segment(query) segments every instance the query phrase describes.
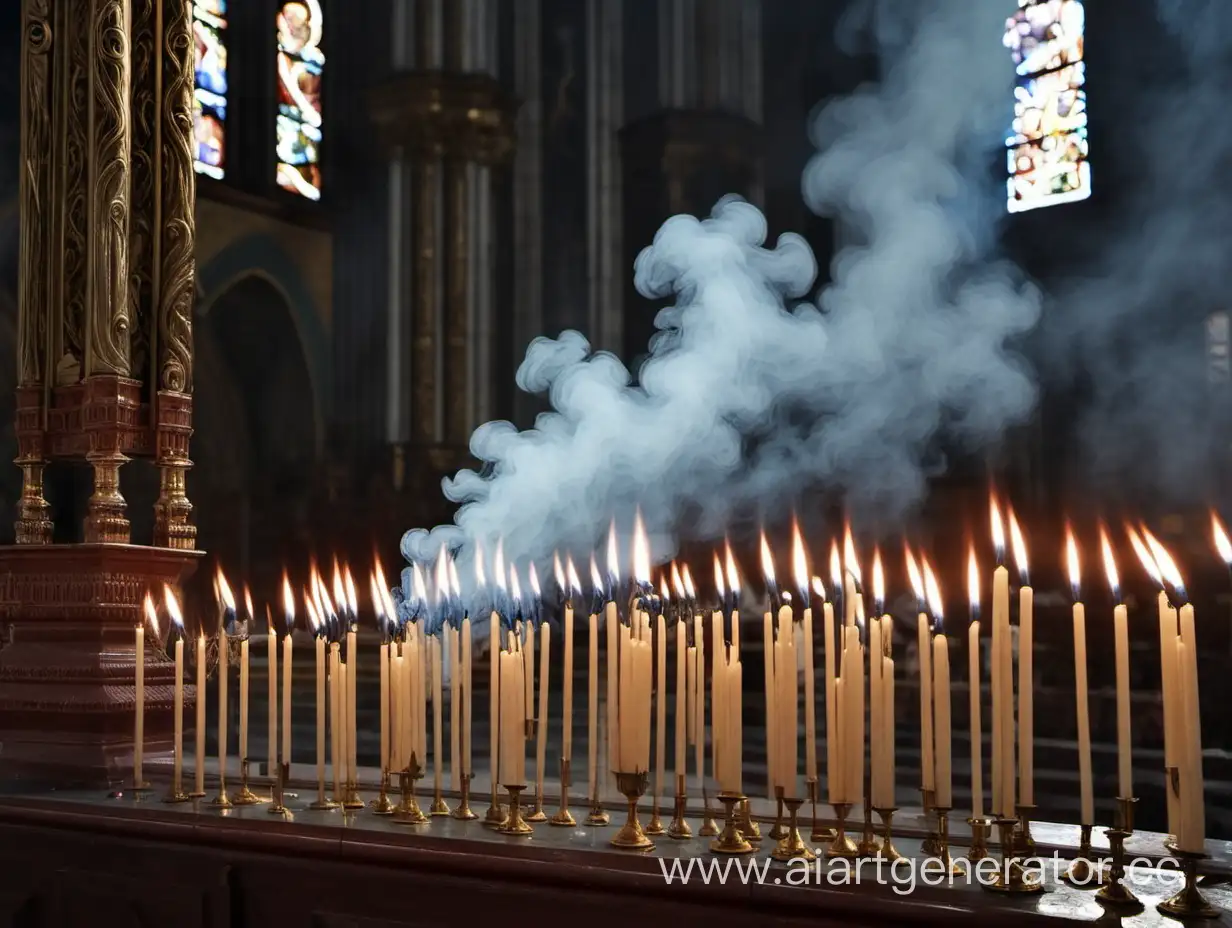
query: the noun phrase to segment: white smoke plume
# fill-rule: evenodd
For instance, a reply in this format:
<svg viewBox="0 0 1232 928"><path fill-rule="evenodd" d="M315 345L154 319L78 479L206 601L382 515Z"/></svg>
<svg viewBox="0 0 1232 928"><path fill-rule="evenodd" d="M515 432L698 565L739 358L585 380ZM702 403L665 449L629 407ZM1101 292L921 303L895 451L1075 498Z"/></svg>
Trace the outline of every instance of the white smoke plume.
<svg viewBox="0 0 1232 928"><path fill-rule="evenodd" d="M926 484L922 464L938 439L980 447L1029 414L1036 398L1031 376L1009 344L1038 318L1038 294L991 251L1004 197L988 166L1004 136L1014 68L1000 41L1006 12L987 0L893 1L858 5L863 24L849 19L844 28L871 34L882 57L884 79L823 107L813 126L819 153L807 170L802 190L812 209L835 218L853 242L839 253L816 302L802 302L816 279L815 259L800 236L784 235L768 249L766 220L756 208L733 197L721 201L707 220L678 215L667 221L634 265L637 290L648 298L675 297L655 321L659 331L636 381L614 355L593 351L579 332L534 340L518 373L519 388L549 395L552 407L528 432L501 421L484 425L472 436L471 451L486 464L483 475L465 470L444 483L446 495L460 504L455 525L407 533L402 546L407 558L427 559L447 543L467 561L478 541L489 554L503 537L506 558L544 562L556 548L585 552L595 549L614 516L626 529L640 505L659 557L671 555L675 537L719 537L735 509L786 505L805 487L837 488L855 505L895 515L919 500Z"/></svg>

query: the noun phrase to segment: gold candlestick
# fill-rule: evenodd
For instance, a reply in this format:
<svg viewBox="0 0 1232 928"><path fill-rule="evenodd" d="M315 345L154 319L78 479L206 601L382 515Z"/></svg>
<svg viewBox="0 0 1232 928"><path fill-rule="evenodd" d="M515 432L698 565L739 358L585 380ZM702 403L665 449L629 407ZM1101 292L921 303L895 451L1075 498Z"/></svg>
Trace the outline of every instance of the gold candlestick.
<svg viewBox="0 0 1232 928"><path fill-rule="evenodd" d="M759 824L752 818L751 813L750 803L747 797L742 797L739 807L739 827L746 840L756 843L762 840Z"/></svg>
<svg viewBox="0 0 1232 928"><path fill-rule="evenodd" d="M434 794L433 801L428 812L432 816L446 816L450 815L451 810L443 796L442 788L439 784L434 787Z"/></svg>
<svg viewBox="0 0 1232 928"><path fill-rule="evenodd" d="M776 809L775 821L768 834L769 838L776 841L781 841L787 834L784 816L784 807L783 788L775 787Z"/></svg>
<svg viewBox="0 0 1232 928"><path fill-rule="evenodd" d="M497 777L497 772L493 763L490 803L484 817L484 824L490 827L498 828L506 821L506 813L499 800Z"/></svg>
<svg viewBox="0 0 1232 928"><path fill-rule="evenodd" d="M667 829L667 835L673 839L682 840L692 838L692 831L685 818L687 802L687 783L685 774L678 774L673 818Z"/></svg>
<svg viewBox="0 0 1232 928"><path fill-rule="evenodd" d="M892 835L892 820L897 808L878 808L874 810L878 815L882 824L882 840L878 856L892 862L899 859L902 855L893 844Z"/></svg>
<svg viewBox="0 0 1232 928"><path fill-rule="evenodd" d="M628 802L628 816L626 822L612 839L611 845L622 849L648 850L654 847L638 819L637 809L639 798L645 793L648 782L648 772L616 772L617 787Z"/></svg>
<svg viewBox="0 0 1232 928"><path fill-rule="evenodd" d="M533 828L522 815L519 796L527 787L517 784L510 785L506 784L504 788L509 793L509 813L507 819L496 829L499 833L512 836L527 837L533 834Z"/></svg>
<svg viewBox="0 0 1232 928"><path fill-rule="evenodd" d="M570 761L562 759L560 763L560 806L558 812L549 819L549 824L560 827L573 827L577 824L569 809Z"/></svg>
<svg viewBox="0 0 1232 928"><path fill-rule="evenodd" d="M950 808L939 807L935 809L937 817L939 842L938 854L932 855L940 860L947 873L956 874L961 873L960 866L956 864L951 855L949 846L948 819Z"/></svg>
<svg viewBox="0 0 1232 928"><path fill-rule="evenodd" d="M1091 839L1093 826L1089 824L1080 825L1080 846L1075 857L1071 861L1064 876L1065 880L1079 889L1094 888L1098 885L1092 878L1093 873L1091 859L1092 853Z"/></svg>
<svg viewBox="0 0 1232 928"><path fill-rule="evenodd" d="M809 860L815 859L815 854L804 842L798 830L798 815L803 799L793 798L782 800L787 807L788 821L785 827L785 833L771 853L771 857L780 861L790 861L798 859Z"/></svg>
<svg viewBox="0 0 1232 928"><path fill-rule="evenodd" d="M288 815L290 810L284 805L286 783L289 778L289 763L279 762L275 771L272 788L272 801L268 813L273 814Z"/></svg>
<svg viewBox="0 0 1232 928"><path fill-rule="evenodd" d="M393 820L397 824L417 826L427 824L429 820L428 816L423 813L417 802L415 782L424 776L424 769L418 762L413 753L407 768L399 772L399 781L401 796L401 801L394 813Z"/></svg>
<svg viewBox="0 0 1232 928"><path fill-rule="evenodd" d="M478 815L469 806L471 776L468 772L460 775L460 795L459 806L451 813L453 818L460 821L471 821L477 819Z"/></svg>
<svg viewBox="0 0 1232 928"><path fill-rule="evenodd" d="M1197 885L1199 864L1208 855L1171 849L1172 855L1179 861L1185 882L1181 890L1168 899L1158 903L1157 910L1161 913L1178 919L1193 918L1217 918L1220 912L1211 905L1201 893Z"/></svg>
<svg viewBox="0 0 1232 928"><path fill-rule="evenodd" d="M387 769L381 775L379 793L377 799L372 802L372 810L373 814L382 815L391 815L395 812L395 807L388 795L390 783L390 775Z"/></svg>
<svg viewBox="0 0 1232 928"><path fill-rule="evenodd" d="M1042 881L1036 876L1028 876L1015 854L1015 828L1019 823L1019 819L1009 818L1001 818L994 821L999 833L1002 858L1002 865L992 881L981 881L981 885L989 891L1017 894L1041 892L1044 888Z"/></svg>
<svg viewBox="0 0 1232 928"><path fill-rule="evenodd" d="M666 828L663 823L660 816L660 797L655 796L652 803L652 809L651 820L645 827L645 834L653 836L660 836L666 834Z"/></svg>
<svg viewBox="0 0 1232 928"><path fill-rule="evenodd" d="M241 782L240 791L232 801L234 805L252 805L267 801L252 792L248 786L249 766L250 762L248 758L243 758L241 761Z"/></svg>
<svg viewBox="0 0 1232 928"><path fill-rule="evenodd" d="M725 808L724 827L720 833L710 844L711 851L715 853L730 854L743 854L752 853L754 848L739 827L737 806L746 798L736 793L720 793L718 798Z"/></svg>
<svg viewBox="0 0 1232 928"><path fill-rule="evenodd" d="M820 825L817 811L818 805L819 784L817 778L811 778L808 783L812 822L810 838L814 845L818 845L824 842L832 841L834 837L834 829L826 827Z"/></svg>
<svg viewBox="0 0 1232 928"><path fill-rule="evenodd" d="M866 799L863 806L864 812L863 827L860 840L857 845L858 856L869 858L877 856L879 848L873 826L872 815L872 808L870 802Z"/></svg>
<svg viewBox="0 0 1232 928"><path fill-rule="evenodd" d="M714 809L710 806L707 788L703 779L702 791L703 809L703 822L699 829L698 833L699 837L714 837L720 835L720 828L716 819Z"/></svg>
<svg viewBox="0 0 1232 928"><path fill-rule="evenodd" d="M921 794L923 814L928 824L928 831L921 845L921 852L928 857L936 857L940 855L941 846L939 834L934 815L935 791L930 789L921 789Z"/></svg>
<svg viewBox="0 0 1232 928"><path fill-rule="evenodd" d="M1021 856L1030 856L1035 853L1036 846L1032 836L1030 827L1035 805L1016 805L1017 819L1017 827L1016 850Z"/></svg>
<svg viewBox="0 0 1232 928"><path fill-rule="evenodd" d="M989 856L987 842L990 826L990 820L982 817L974 817L967 820L972 832L972 840L967 857L973 864Z"/></svg>
<svg viewBox="0 0 1232 928"><path fill-rule="evenodd" d="M1133 805L1137 800L1132 797L1118 797L1117 825L1106 832L1111 847L1111 863L1106 882L1096 893L1096 898L1106 907L1116 909L1119 914L1130 914L1143 911L1143 905L1123 882L1125 874L1125 839L1131 835L1133 830Z"/></svg>
<svg viewBox="0 0 1232 928"><path fill-rule="evenodd" d="M851 807L851 803L832 803L836 821L835 833L832 841L825 851L825 857L832 859L839 858L856 859L859 855L856 844L846 833L846 821Z"/></svg>
<svg viewBox="0 0 1232 928"><path fill-rule="evenodd" d="M354 779L348 779L344 791L344 798L342 804L344 809L355 810L360 810L365 808L365 804L359 794L357 789L357 785Z"/></svg>
<svg viewBox="0 0 1232 928"><path fill-rule="evenodd" d="M220 765L219 776L218 794L210 801L210 805L220 808L230 808L233 804L227 790L225 776L225 771Z"/></svg>

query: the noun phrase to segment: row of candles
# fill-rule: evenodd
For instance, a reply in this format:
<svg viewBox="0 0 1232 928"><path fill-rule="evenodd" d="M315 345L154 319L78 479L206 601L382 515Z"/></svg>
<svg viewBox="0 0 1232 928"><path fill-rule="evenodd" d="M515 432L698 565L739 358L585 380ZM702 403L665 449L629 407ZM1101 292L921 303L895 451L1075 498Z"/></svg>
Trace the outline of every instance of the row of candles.
<svg viewBox="0 0 1232 928"><path fill-rule="evenodd" d="M652 586L649 548L639 514L634 533L629 603L617 602L618 553L614 528L608 543L608 583L592 557L587 680L589 794L599 798L600 622L606 634L606 753L609 770L648 775L654 759L654 796L666 794L668 698L674 696L674 773L681 793L693 745L693 773L704 779L706 733L711 747L710 773L723 794L742 795L743 703L738 572L730 548L714 562L719 606L710 612L710 715L706 717L706 622L688 566L670 565L657 590ZM810 574L803 540L795 530L792 555L797 595L780 589L770 549L763 536L760 553L770 601L763 617L766 752L771 794L797 799L802 779L818 784L813 602L821 604L828 801L891 810L895 804L895 664L880 553L873 556L871 618L850 531L830 552L831 588ZM410 595L387 589L378 565L371 577L371 601L379 630L380 752L385 773L416 768L419 776L431 756L438 802L444 777L444 680L449 682L449 765L453 789L471 780L473 623L461 600L457 567L443 550L435 566L436 617L431 619L425 571L416 563ZM991 808L993 818L1013 819L1034 806L1033 592L1023 536L1015 517L993 501L989 510L997 562L991 584ZM545 763L552 638L533 565L528 572L533 594L525 599L497 544L492 566L497 596L490 614L490 767L502 783L526 787L525 741L534 738L538 795L541 802ZM1204 843L1204 807L1194 611L1176 563L1145 527L1127 529L1133 549L1161 590L1158 598L1169 824L1178 850L1200 854ZM356 780L357 598L349 570L335 565L332 591L314 566L302 599L315 640L318 805L333 805L324 793L328 752L337 798L352 796ZM953 805L950 649L937 579L928 560L906 549L906 569L917 601L922 789L945 811ZM284 634L268 622L269 768L291 761L292 643L297 601L284 577ZM1065 558L1074 595L1072 612L1081 825L1094 823L1085 624L1078 546L1067 529ZM980 574L973 549L967 562L971 620L968 629L971 816L985 817ZM1100 548L1116 603L1113 614L1119 796L1133 797L1127 617L1108 537L1101 528ZM220 612L217 652L219 680L227 680L229 637L239 637L239 751L247 759L250 596L245 592L247 622L237 623L235 598L221 571L215 580ZM574 563L553 559L561 599L563 763L572 760L574 613L582 592ZM163 597L175 634L175 789L180 784L185 635L178 602L169 587ZM137 628L136 780L142 779L144 624ZM1017 695L1015 688L1007 548L1019 569ZM205 700L197 698L195 793L204 795ZM227 685L218 686L219 764L226 769L228 738ZM197 693L205 694L207 642L204 630L196 639ZM1220 554L1232 565L1232 544L1216 518L1214 538ZM674 684L668 687L668 618L674 618ZM798 761L802 682L805 760ZM146 619L157 629L157 608L147 596ZM484 587L483 556L476 557L476 581ZM280 650L282 694L279 719L278 679Z"/></svg>

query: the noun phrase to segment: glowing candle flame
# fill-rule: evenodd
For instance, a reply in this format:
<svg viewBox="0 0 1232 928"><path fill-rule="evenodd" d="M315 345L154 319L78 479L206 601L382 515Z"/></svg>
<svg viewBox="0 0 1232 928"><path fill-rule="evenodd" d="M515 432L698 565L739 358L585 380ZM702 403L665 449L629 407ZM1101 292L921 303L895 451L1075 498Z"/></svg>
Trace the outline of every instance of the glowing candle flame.
<svg viewBox="0 0 1232 928"><path fill-rule="evenodd" d="M251 620L254 614L253 603L250 590L246 583L243 594L246 610L246 615L249 620Z"/></svg>
<svg viewBox="0 0 1232 928"><path fill-rule="evenodd" d="M836 591L842 590L842 576L841 561L837 542L832 541L830 549L829 564L832 585Z"/></svg>
<svg viewBox="0 0 1232 928"><path fill-rule="evenodd" d="M215 579L218 595L224 606L228 610L234 612L235 608L235 601L230 587L222 571L218 567Z"/></svg>
<svg viewBox="0 0 1232 928"><path fill-rule="evenodd" d="M518 573L516 565L510 565L509 572L509 585L511 598L517 603L521 604L522 594Z"/></svg>
<svg viewBox="0 0 1232 928"><path fill-rule="evenodd" d="M968 593L972 619L978 618L980 607L980 598L981 588L978 563L973 545L969 550L967 576Z"/></svg>
<svg viewBox="0 0 1232 928"><path fill-rule="evenodd" d="M452 556L447 560L450 585L450 590L453 597L459 599L461 598L461 590L460 579L456 561Z"/></svg>
<svg viewBox="0 0 1232 928"><path fill-rule="evenodd" d="M1131 526L1126 526L1126 531L1133 549L1148 574L1159 586L1163 587L1163 577L1158 564L1146 545L1136 531Z"/></svg>
<svg viewBox="0 0 1232 928"><path fill-rule="evenodd" d="M397 622L397 608L393 600L391 591L388 586L382 585L380 589L381 598L383 605L383 610L392 625Z"/></svg>
<svg viewBox="0 0 1232 928"><path fill-rule="evenodd" d="M541 598L541 588L536 568L533 561L528 564L528 571L529 585L536 601Z"/></svg>
<svg viewBox="0 0 1232 928"><path fill-rule="evenodd" d="M376 569L370 575L370 594L372 601L374 610L379 620L384 620L389 618L384 607L384 599L380 587L378 583Z"/></svg>
<svg viewBox="0 0 1232 928"><path fill-rule="evenodd" d="M171 586L164 584L164 603L170 619L181 633L183 630L183 618L178 599L174 591Z"/></svg>
<svg viewBox="0 0 1232 928"><path fill-rule="evenodd" d="M1179 593L1184 593L1185 585L1175 562L1170 554L1145 526L1140 529L1164 580Z"/></svg>
<svg viewBox="0 0 1232 928"><path fill-rule="evenodd" d="M932 568L927 558L922 558L922 565L927 600L930 612L934 618L935 624L940 625L944 614L944 607L940 589Z"/></svg>
<svg viewBox="0 0 1232 928"><path fill-rule="evenodd" d="M762 568L767 586L773 589L776 584L776 579L772 555L764 532L763 530L760 537L760 552Z"/></svg>
<svg viewBox="0 0 1232 928"><path fill-rule="evenodd" d="M992 540L998 563L1003 560L1005 549L1005 530L1000 508L995 496L990 494L990 520Z"/></svg>
<svg viewBox="0 0 1232 928"><path fill-rule="evenodd" d="M145 621L149 624L155 637L159 636L159 626L157 614L151 594L147 592L145 596L143 605Z"/></svg>
<svg viewBox="0 0 1232 928"><path fill-rule="evenodd" d="M337 560L335 558L334 565L332 591L332 601L334 608L330 611L336 614L345 608L345 593Z"/></svg>
<svg viewBox="0 0 1232 928"><path fill-rule="evenodd" d="M476 586L477 589L483 589L486 585L486 580L484 568L484 552L481 544L477 543L475 547L474 556L474 570Z"/></svg>
<svg viewBox="0 0 1232 928"><path fill-rule="evenodd" d="M854 579L857 587L862 586L862 575L855 550L850 525L845 526L843 558L843 567Z"/></svg>
<svg viewBox="0 0 1232 928"><path fill-rule="evenodd" d="M349 565L345 565L343 572L345 590L348 613L354 619L358 613L358 602L355 585Z"/></svg>
<svg viewBox="0 0 1232 928"><path fill-rule="evenodd" d="M923 605L926 601L926 593L923 578L916 559L912 553L909 546L904 545L904 555L909 581L918 602Z"/></svg>
<svg viewBox="0 0 1232 928"><path fill-rule="evenodd" d="M573 593L580 595L582 589L580 580L574 563L570 554L566 560L567 581L569 590Z"/></svg>
<svg viewBox="0 0 1232 928"><path fill-rule="evenodd" d="M506 570L503 547L503 539L498 539L494 552L493 571L496 585L502 592L506 590Z"/></svg>
<svg viewBox="0 0 1232 928"><path fill-rule="evenodd" d="M1081 574L1080 573L1080 564L1077 546L1071 527L1067 524L1066 528L1065 553L1068 576L1075 600L1079 599Z"/></svg>
<svg viewBox="0 0 1232 928"><path fill-rule="evenodd" d="M666 574L662 574L660 578L660 595L662 602L661 609L666 607L666 606L670 601L670 594Z"/></svg>
<svg viewBox="0 0 1232 928"><path fill-rule="evenodd" d="M426 586L426 580L424 572L419 564L415 563L412 567L413 593L418 603L422 605L426 605L428 601L428 596Z"/></svg>
<svg viewBox="0 0 1232 928"><path fill-rule="evenodd" d="M681 572L680 571L677 562L673 561L670 568L671 576L672 586L678 599L683 601L686 595Z"/></svg>
<svg viewBox="0 0 1232 928"><path fill-rule="evenodd" d="M1217 514L1212 510L1211 515L1212 532L1215 546L1221 559L1232 569L1232 542Z"/></svg>
<svg viewBox="0 0 1232 928"><path fill-rule="evenodd" d="M685 592L689 600L696 600L696 591L690 569L687 563L683 566L682 577Z"/></svg>
<svg viewBox="0 0 1232 928"><path fill-rule="evenodd" d="M295 602L288 576L284 570L282 592L284 615L289 630L292 626L295 618Z"/></svg>
<svg viewBox="0 0 1232 928"><path fill-rule="evenodd" d="M607 569L609 577L613 585L620 575L619 562L619 556L615 520L613 519L610 523L607 546Z"/></svg>
<svg viewBox="0 0 1232 928"><path fill-rule="evenodd" d="M1027 585L1029 576L1027 553L1025 542L1013 509L1009 507L1008 516L1011 546L1014 559L1020 575L1020 580L1023 585Z"/></svg>
<svg viewBox="0 0 1232 928"><path fill-rule="evenodd" d="M649 586L651 582L651 569L649 543L639 508L635 514L632 555L632 565L635 580L642 586Z"/></svg>
<svg viewBox="0 0 1232 928"><path fill-rule="evenodd" d="M599 570L594 553L592 552L590 558L590 566L591 580L593 589L597 591L602 589L604 585Z"/></svg>
<svg viewBox="0 0 1232 928"><path fill-rule="evenodd" d="M731 548L730 543L726 543L725 548L726 570L726 578L728 588L733 595L738 596L740 592L740 583L735 560Z"/></svg>
<svg viewBox="0 0 1232 928"><path fill-rule="evenodd" d="M563 596L566 591L566 581L563 566L558 551L553 551L553 566L554 578L557 588Z"/></svg>
<svg viewBox="0 0 1232 928"><path fill-rule="evenodd" d="M313 597L305 589L304 594L305 604L310 624L314 633L319 635L322 629L322 618L316 605L314 605Z"/></svg>
<svg viewBox="0 0 1232 928"><path fill-rule="evenodd" d="M800 591L807 592L809 585L809 568L807 556L798 523L793 518L793 529L792 552L794 579L797 587Z"/></svg>
<svg viewBox="0 0 1232 928"><path fill-rule="evenodd" d="M883 568L879 550L875 548L874 555L872 575L873 596L876 609L877 612L881 612L885 601L885 581Z"/></svg>
<svg viewBox="0 0 1232 928"><path fill-rule="evenodd" d="M435 564L434 573L435 599L437 604L442 603L448 594L449 584L448 568L447 563L448 555L445 545L441 545Z"/></svg>
<svg viewBox="0 0 1232 928"><path fill-rule="evenodd" d="M1111 545L1105 528L1102 524L1099 530L1101 551L1107 577L1114 599L1120 601L1120 593L1119 578Z"/></svg>
<svg viewBox="0 0 1232 928"><path fill-rule="evenodd" d="M720 600L724 599L726 594L724 572L717 550L714 555L714 571L716 588L718 596Z"/></svg>
<svg viewBox="0 0 1232 928"><path fill-rule="evenodd" d="M826 590L820 577L816 575L812 577L812 588L815 595L822 601L826 601Z"/></svg>

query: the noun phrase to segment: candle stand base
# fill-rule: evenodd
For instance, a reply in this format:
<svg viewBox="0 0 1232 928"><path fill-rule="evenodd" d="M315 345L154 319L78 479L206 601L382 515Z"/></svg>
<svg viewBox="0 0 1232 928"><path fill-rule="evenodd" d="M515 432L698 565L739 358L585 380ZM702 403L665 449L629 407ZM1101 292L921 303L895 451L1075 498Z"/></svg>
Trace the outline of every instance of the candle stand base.
<svg viewBox="0 0 1232 928"><path fill-rule="evenodd" d="M783 840L787 835L787 829L784 818L784 805L783 790L780 788L776 788L776 813L775 820L773 825L768 833L768 837L772 840L779 841Z"/></svg>
<svg viewBox="0 0 1232 928"><path fill-rule="evenodd" d="M263 797L259 797L250 790L248 783L249 760L245 758L241 762L241 783L239 791L232 801L234 805L252 805L261 803L267 801Z"/></svg>
<svg viewBox="0 0 1232 928"><path fill-rule="evenodd" d="M496 774L493 772L494 781L492 785L490 807L485 811L484 824L490 827L498 828L505 822L506 816L505 811L499 800L495 778Z"/></svg>
<svg viewBox="0 0 1232 928"><path fill-rule="evenodd" d="M649 850L655 847L639 822L637 808L639 799L645 793L648 782L648 774L644 772L616 772L617 788L628 802L628 813L626 822L611 840L610 844L615 847L633 850Z"/></svg>
<svg viewBox="0 0 1232 928"><path fill-rule="evenodd" d="M1022 856L1030 856L1035 853L1036 845L1031 833L1031 823L1035 805L1031 804L1016 805L1016 811L1018 816L1015 843L1016 853Z"/></svg>
<svg viewBox="0 0 1232 928"><path fill-rule="evenodd" d="M525 817L527 822L536 823L543 823L548 821L548 817L543 807L543 788L541 783L537 785L534 809Z"/></svg>
<svg viewBox="0 0 1232 928"><path fill-rule="evenodd" d="M746 840L756 843L761 841L762 837L759 825L751 816L750 804L747 797L742 797L739 806L739 827Z"/></svg>
<svg viewBox="0 0 1232 928"><path fill-rule="evenodd" d="M981 881L981 886L990 891L1011 894L1024 894L1042 892L1044 888L1042 881L1036 876L1028 875L1015 855L1015 841L1014 830L1018 823L1017 819L1000 818L994 822L998 829L1002 854L1001 868L992 881Z"/></svg>
<svg viewBox="0 0 1232 928"><path fill-rule="evenodd" d="M950 851L948 826L950 809L939 807L934 810L937 816L939 835L939 852L934 856L941 861L947 874L958 875L962 873L962 866L953 860Z"/></svg>
<svg viewBox="0 0 1232 928"><path fill-rule="evenodd" d="M874 808L881 821L882 827L882 835L881 846L877 856L891 862L900 859L902 855L893 844L892 827L892 820L897 808Z"/></svg>
<svg viewBox="0 0 1232 928"><path fill-rule="evenodd" d="M399 785L401 796L401 800L394 813L393 820L395 824L414 826L426 825L429 821L428 816L424 814L418 804L415 789L415 782L423 776L423 769L412 760L411 764L405 769L399 772Z"/></svg>
<svg viewBox="0 0 1232 928"><path fill-rule="evenodd" d="M354 780L346 784L343 803L344 809L353 810L361 810L365 808L365 804L359 794Z"/></svg>
<svg viewBox="0 0 1232 928"><path fill-rule="evenodd" d="M1207 855L1177 850L1171 850L1172 854L1180 863L1185 882L1183 888L1173 896L1157 905L1157 910L1161 913L1177 919L1211 919L1219 917L1219 910L1209 904L1198 888L1198 865Z"/></svg>
<svg viewBox="0 0 1232 928"><path fill-rule="evenodd" d="M809 797L812 823L811 827L810 840L815 846L832 841L834 836L834 830L820 825L817 812L819 784L816 778L808 779Z"/></svg>
<svg viewBox="0 0 1232 928"><path fill-rule="evenodd" d="M434 816L448 816L451 812L450 808L440 792L438 791L434 796L433 801L429 810L429 815Z"/></svg>
<svg viewBox="0 0 1232 928"><path fill-rule="evenodd" d="M208 794L203 790L193 790L187 794L190 799L200 799L204 798Z"/></svg>
<svg viewBox="0 0 1232 928"><path fill-rule="evenodd" d="M666 834L666 828L663 823L660 814L660 805L657 796L652 806L651 819L645 827L645 831L647 835L656 836L661 836Z"/></svg>
<svg viewBox="0 0 1232 928"><path fill-rule="evenodd" d="M921 845L921 852L928 857L937 857L940 853L940 837L935 825L934 811L935 797L935 791L931 789L921 788L921 794L923 814L929 825L929 829Z"/></svg>
<svg viewBox="0 0 1232 928"><path fill-rule="evenodd" d="M191 797L177 786L172 786L164 796L161 801L168 804L175 804L189 801Z"/></svg>
<svg viewBox="0 0 1232 928"><path fill-rule="evenodd" d="M1123 882L1125 874L1125 840L1133 833L1135 797L1118 797L1117 826L1106 831L1110 846L1111 865L1103 880L1103 884L1096 894L1097 901L1109 908L1114 909L1119 913L1130 914L1144 910L1143 905Z"/></svg>
<svg viewBox="0 0 1232 928"><path fill-rule="evenodd" d="M710 850L715 853L736 855L752 853L755 849L740 829L737 809L740 804L746 801L744 797L737 794L720 793L718 798L725 808L724 827L720 833L710 844Z"/></svg>
<svg viewBox="0 0 1232 928"><path fill-rule="evenodd" d="M714 837L720 834L720 828L715 816L715 811L710 805L707 791L703 782L702 795L702 804L703 820L698 832L699 837Z"/></svg>
<svg viewBox="0 0 1232 928"><path fill-rule="evenodd" d="M873 858L877 856L880 850L873 827L871 806L866 799L864 806L864 814L863 829L857 847L858 856L864 858Z"/></svg>
<svg viewBox="0 0 1232 928"><path fill-rule="evenodd" d="M549 820L550 825L558 827L574 827L576 822L569 809L570 761L562 759L560 763L560 808Z"/></svg>
<svg viewBox="0 0 1232 928"><path fill-rule="evenodd" d="M673 818L666 831L668 837L678 840L686 840L692 838L692 830L685 817L687 805L687 795L682 792L677 794L675 801ZM684 777L679 777L682 782Z"/></svg>
<svg viewBox="0 0 1232 928"><path fill-rule="evenodd" d="M972 817L967 820L972 832L971 844L966 858L974 864L990 856L988 850L987 839L990 827L990 820L982 817Z"/></svg>
<svg viewBox="0 0 1232 928"><path fill-rule="evenodd" d="M464 821L471 821L477 819L478 815L469 806L471 776L468 774L464 774L460 777L461 787L459 805L451 814L455 820Z"/></svg>
<svg viewBox="0 0 1232 928"><path fill-rule="evenodd" d="M395 807L389 797L390 777L388 771L383 771L381 776L380 787L378 797L371 803L371 811L377 815L391 815L395 812Z"/></svg>
<svg viewBox="0 0 1232 928"><path fill-rule="evenodd" d="M609 814L605 811L597 797L591 799L590 809L584 824L594 827L601 827L609 825L611 820Z"/></svg>
<svg viewBox="0 0 1232 928"><path fill-rule="evenodd" d="M330 798L319 798L311 803L309 807L310 811L331 811L336 809L340 806Z"/></svg>
<svg viewBox="0 0 1232 928"><path fill-rule="evenodd" d="M289 775L289 763L280 763L272 780L271 804L268 810L269 814L289 814L289 809L284 805L285 793L285 785Z"/></svg>
<svg viewBox="0 0 1232 928"><path fill-rule="evenodd" d="M815 859L815 854L804 842L798 830L798 816L803 800L799 799L784 799L784 803L787 807L788 823L785 827L785 833L771 853L771 858L781 861L789 861L800 859L808 861Z"/></svg>
<svg viewBox="0 0 1232 928"><path fill-rule="evenodd" d="M1092 853L1091 838L1093 826L1089 824L1080 825L1080 846L1075 857L1071 861L1064 875L1066 882L1080 889L1094 888L1098 886L1096 878L1098 870L1092 863L1091 857Z"/></svg>
<svg viewBox="0 0 1232 928"><path fill-rule="evenodd" d="M232 807L233 803L227 791L225 782L220 782L218 794L210 801L210 805L219 808L227 808Z"/></svg>
<svg viewBox="0 0 1232 928"><path fill-rule="evenodd" d="M825 857L831 859L856 859L859 855L856 844L846 833L846 820L851 808L851 803L832 803L836 821L834 838L824 852Z"/></svg>
<svg viewBox="0 0 1232 928"><path fill-rule="evenodd" d="M527 837L533 834L533 828L522 815L519 799L520 795L525 789L525 785L505 785L505 789L509 794L509 813L507 819L496 829L499 833L512 836Z"/></svg>

